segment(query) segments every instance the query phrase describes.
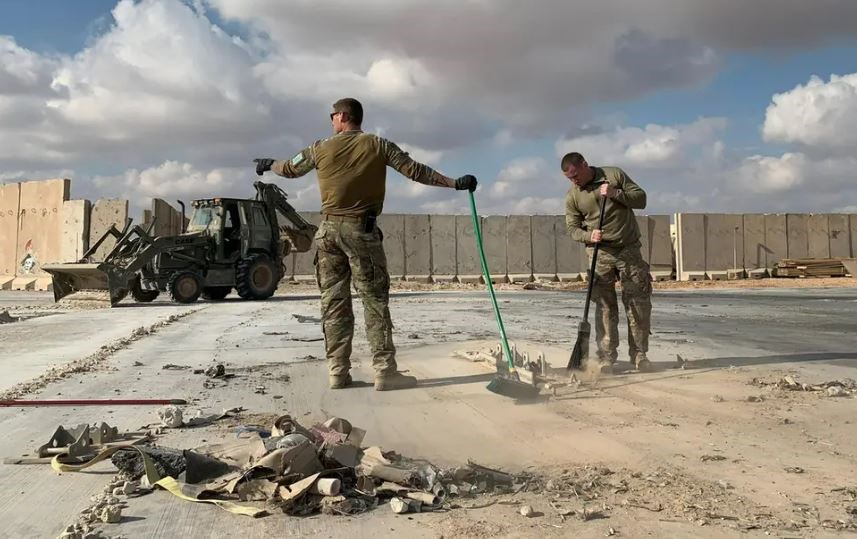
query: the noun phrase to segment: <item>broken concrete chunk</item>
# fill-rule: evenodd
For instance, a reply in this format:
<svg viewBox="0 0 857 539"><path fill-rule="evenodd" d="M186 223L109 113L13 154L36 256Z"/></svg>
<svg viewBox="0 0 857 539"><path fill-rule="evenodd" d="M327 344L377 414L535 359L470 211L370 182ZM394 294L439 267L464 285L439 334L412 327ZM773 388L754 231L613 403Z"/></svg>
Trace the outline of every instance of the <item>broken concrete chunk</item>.
<svg viewBox="0 0 857 539"><path fill-rule="evenodd" d="M352 425L347 420L336 417L332 417L322 424L324 426L330 429L343 434L347 436L352 431Z"/></svg>
<svg viewBox="0 0 857 539"><path fill-rule="evenodd" d="M99 516L100 520L105 523L119 523L122 517L121 514L121 507L117 505L112 505L104 508Z"/></svg>
<svg viewBox="0 0 857 539"><path fill-rule="evenodd" d="M360 449L352 445L343 444L339 444L329 448L327 452L327 457L343 466L351 468L357 467L360 462L362 454Z"/></svg>
<svg viewBox="0 0 857 539"><path fill-rule="evenodd" d="M830 397L845 397L851 394L843 387L838 385L834 385L827 388L827 395Z"/></svg>
<svg viewBox="0 0 857 539"><path fill-rule="evenodd" d="M785 470L788 473L801 474L805 472L804 468L799 467L795 466L793 467L786 467Z"/></svg>
<svg viewBox="0 0 857 539"><path fill-rule="evenodd" d="M715 395L711 397L711 401L721 403L719 402L724 402L724 398L722 396L718 395Z"/></svg>
<svg viewBox="0 0 857 539"><path fill-rule="evenodd" d="M523 516L529 518L535 516L535 512L533 508L528 505L524 505L519 508L519 513Z"/></svg>
<svg viewBox="0 0 857 539"><path fill-rule="evenodd" d="M397 497L393 497L390 501L390 506L394 513L399 514L404 514L408 512L410 507L407 501Z"/></svg>
<svg viewBox="0 0 857 539"><path fill-rule="evenodd" d="M161 422L164 427L173 428L177 428L183 426L183 415L181 409L174 405L168 405L158 411L158 415Z"/></svg>

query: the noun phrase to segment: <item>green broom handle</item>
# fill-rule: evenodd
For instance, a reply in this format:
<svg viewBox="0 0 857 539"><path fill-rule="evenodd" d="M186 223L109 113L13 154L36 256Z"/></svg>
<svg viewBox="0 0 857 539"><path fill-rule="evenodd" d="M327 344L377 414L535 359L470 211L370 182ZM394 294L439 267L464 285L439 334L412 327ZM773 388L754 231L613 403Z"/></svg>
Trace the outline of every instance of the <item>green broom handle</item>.
<svg viewBox="0 0 857 539"><path fill-rule="evenodd" d="M505 330L498 306L484 251L481 230L473 192L468 190L472 218L474 227L476 242L480 258L483 273L486 283L500 333L504 354L506 355L508 366L510 373L515 373L516 371L513 358L509 347Z"/></svg>

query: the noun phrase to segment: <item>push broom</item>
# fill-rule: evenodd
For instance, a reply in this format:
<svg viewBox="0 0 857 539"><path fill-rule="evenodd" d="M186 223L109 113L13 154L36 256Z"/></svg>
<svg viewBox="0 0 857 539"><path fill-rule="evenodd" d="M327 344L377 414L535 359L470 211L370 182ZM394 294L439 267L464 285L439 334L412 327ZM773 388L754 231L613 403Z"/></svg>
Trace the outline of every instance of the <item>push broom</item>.
<svg viewBox="0 0 857 539"><path fill-rule="evenodd" d="M503 354L505 355L507 366L505 372L498 367L497 372L486 388L497 394L517 399L531 399L539 395L539 389L534 385L521 380L514 363L514 358L510 350L495 294L484 251L481 230L473 192L469 191L470 206L477 246L480 257L481 266L500 333Z"/></svg>
<svg viewBox="0 0 857 539"><path fill-rule="evenodd" d="M588 320L589 307L593 288L596 279L595 272L597 258L599 250L600 242L595 243L590 269L588 284L583 316L583 318L579 326L577 339L572 352L567 366L567 370L580 370L584 361L588 356L591 329ZM606 201L606 197L602 197L600 203L600 210L598 230L602 229L603 225Z"/></svg>

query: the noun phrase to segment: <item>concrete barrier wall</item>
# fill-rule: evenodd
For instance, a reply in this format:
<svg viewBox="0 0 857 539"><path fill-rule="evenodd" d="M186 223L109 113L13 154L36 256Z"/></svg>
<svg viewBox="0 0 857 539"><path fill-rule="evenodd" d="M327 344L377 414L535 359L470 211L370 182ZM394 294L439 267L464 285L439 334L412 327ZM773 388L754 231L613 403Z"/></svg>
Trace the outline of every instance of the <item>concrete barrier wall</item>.
<svg viewBox="0 0 857 539"><path fill-rule="evenodd" d="M676 226L676 274L678 279L684 281L705 279L706 239L705 214L676 214L675 218Z"/></svg>
<svg viewBox="0 0 857 539"><path fill-rule="evenodd" d="M113 225L121 232L128 217L128 201L119 199L100 199L93 204L90 217L90 226L89 245L93 246ZM114 237L108 237L99 247L91 257L93 261L102 261L115 245L116 241Z"/></svg>
<svg viewBox="0 0 857 539"><path fill-rule="evenodd" d="M507 249L507 275L511 281L531 281L533 270L532 262L531 221L531 216L507 216L507 235L506 239Z"/></svg>
<svg viewBox="0 0 857 539"><path fill-rule="evenodd" d="M507 267L507 246L506 242L507 234L507 216L490 216L482 219L481 226L486 260L493 283L502 282L506 281ZM471 249L475 251L475 243L471 245Z"/></svg>
<svg viewBox="0 0 857 539"><path fill-rule="evenodd" d="M857 239L857 215L839 214L676 214L676 262L679 280L699 279L701 270L708 279L730 278L739 276L760 277L769 274L780 260L788 258L849 258L854 256ZM704 255L704 263L700 264L700 255ZM705 231L700 235L700 225Z"/></svg>
<svg viewBox="0 0 857 539"><path fill-rule="evenodd" d="M69 200L63 203L62 221L61 262L76 262L81 259L89 246L91 204L89 200Z"/></svg>
<svg viewBox="0 0 857 539"><path fill-rule="evenodd" d="M405 236L405 279L427 281L431 274L431 258L430 215L409 214L404 216Z"/></svg>
<svg viewBox="0 0 857 539"><path fill-rule="evenodd" d="M18 277L13 281L12 289L21 290L37 289L48 290L50 283L50 276L40 268L44 264L60 262L63 225L63 203L69 199L70 187L70 180L64 179L51 180L22 182L20 186L20 210L18 222L17 247L16 257L18 264L17 273Z"/></svg>
<svg viewBox="0 0 857 539"><path fill-rule="evenodd" d="M848 214L831 214L829 217L829 236L830 258L849 258L852 256L849 218Z"/></svg>
<svg viewBox="0 0 857 539"><path fill-rule="evenodd" d="M857 214L852 214L849 216L850 224L850 235L851 253L851 257L857 258Z"/></svg>
<svg viewBox="0 0 857 539"><path fill-rule="evenodd" d="M810 258L830 258L830 243L829 216L826 214L811 214L808 220L808 254Z"/></svg>
<svg viewBox="0 0 857 539"><path fill-rule="evenodd" d="M388 273L392 279L404 279L405 271L405 252L404 247L405 245L404 214L382 214L378 219L378 225L383 234L383 242L387 263Z"/></svg>
<svg viewBox="0 0 857 539"><path fill-rule="evenodd" d="M17 246L18 220L20 208L20 184L16 183L0 185L0 289L9 289L16 274L18 265L17 256Z"/></svg>
<svg viewBox="0 0 857 539"><path fill-rule="evenodd" d="M739 270L743 271L744 263L743 228L743 216L739 214L705 214L705 269L707 278L714 280L729 278L730 270L734 272Z"/></svg>
<svg viewBox="0 0 857 539"><path fill-rule="evenodd" d="M765 275L783 258L849 258L857 255L857 214L675 214L675 239L671 237L670 216L637 216L643 258L649 263L653 279L668 279L674 274L681 280ZM77 260L112 224L121 229L128 214L128 200L100 200L91 206L84 200L68 201L70 183L67 179L0 185L0 288L33 289L36 279L46 277L39 269L41 263ZM585 247L568 236L563 215L482 216L480 222L489 269L495 282L542 280L574 281L584 278L588 268ZM470 215L435 215L383 214L379 220L392 279L479 281L483 277ZM157 218L156 234L178 234L182 226L179 211L161 199L153 199L151 211L144 211L144 221ZM314 247L307 253L292 253L286 264L286 275L292 279L314 281ZM303 212L307 220L319 225L322 216L316 212ZM99 261L113 246L111 239L93 257Z"/></svg>
<svg viewBox="0 0 857 539"><path fill-rule="evenodd" d="M456 257L457 253L456 232L456 215L431 215L430 220L431 274L435 279L444 280L453 280L457 274Z"/></svg>

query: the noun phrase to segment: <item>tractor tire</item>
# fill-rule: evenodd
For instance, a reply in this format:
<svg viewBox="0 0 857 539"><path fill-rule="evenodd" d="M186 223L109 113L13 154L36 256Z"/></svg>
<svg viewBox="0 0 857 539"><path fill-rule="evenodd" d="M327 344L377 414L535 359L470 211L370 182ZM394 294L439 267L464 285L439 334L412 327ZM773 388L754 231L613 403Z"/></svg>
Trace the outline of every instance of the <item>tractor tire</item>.
<svg viewBox="0 0 857 539"><path fill-rule="evenodd" d="M227 286L213 286L211 287L205 287L203 290L202 295L203 299L216 301L223 300L231 291L233 287Z"/></svg>
<svg viewBox="0 0 857 539"><path fill-rule="evenodd" d="M236 270L236 290L239 296L244 299L260 300L270 298L276 290L280 277L280 273L271 259L266 254L252 254L238 262Z"/></svg>
<svg viewBox="0 0 857 539"><path fill-rule="evenodd" d="M167 286L171 298L174 302L187 304L197 301L202 292L202 282L199 276L195 272L189 271L179 271L170 276Z"/></svg>
<svg viewBox="0 0 857 539"><path fill-rule="evenodd" d="M136 279L132 285L130 292L134 300L141 303L146 303L154 301L158 297L160 292L157 290L146 290L142 289L139 279Z"/></svg>

